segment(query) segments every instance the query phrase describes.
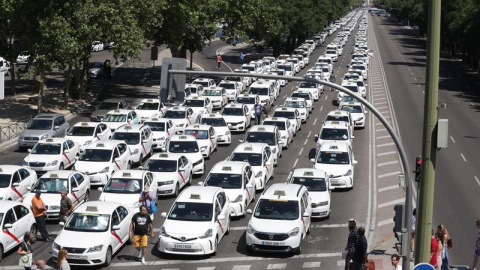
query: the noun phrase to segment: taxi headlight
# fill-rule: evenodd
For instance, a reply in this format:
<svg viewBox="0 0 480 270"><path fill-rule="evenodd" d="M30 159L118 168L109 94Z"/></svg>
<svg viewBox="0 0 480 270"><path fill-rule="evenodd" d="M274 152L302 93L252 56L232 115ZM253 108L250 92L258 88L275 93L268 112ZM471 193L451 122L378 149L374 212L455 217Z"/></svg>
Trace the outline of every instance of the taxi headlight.
<svg viewBox="0 0 480 270"><path fill-rule="evenodd" d="M226 131L225 134L225 135L229 136L227 135L231 135L231 132L230 131Z"/></svg>
<svg viewBox="0 0 480 270"><path fill-rule="evenodd" d="M43 140L47 138L47 137L46 133L44 136L43 134L40 138L40 140Z"/></svg>
<svg viewBox="0 0 480 270"><path fill-rule="evenodd" d="M301 115L305 115L304 111L303 113L302 111Z"/></svg>
<svg viewBox="0 0 480 270"><path fill-rule="evenodd" d="M203 235L199 236L200 239L208 238L212 236L212 230L211 228L207 230Z"/></svg>
<svg viewBox="0 0 480 270"><path fill-rule="evenodd" d="M139 149L135 149L132 153L134 155L138 154L139 153Z"/></svg>
<svg viewBox="0 0 480 270"><path fill-rule="evenodd" d="M261 171L260 171L254 176L257 177L262 177L263 172Z"/></svg>
<svg viewBox="0 0 480 270"><path fill-rule="evenodd" d="M49 162L45 165L47 166L55 166L58 162L56 159L55 161Z"/></svg>
<svg viewBox="0 0 480 270"><path fill-rule="evenodd" d="M247 228L246 232L250 234L255 234L256 232L256 230L249 224Z"/></svg>
<svg viewBox="0 0 480 270"><path fill-rule="evenodd" d="M364 119L364 117L360 117L357 121L360 121Z"/></svg>
<svg viewBox="0 0 480 270"><path fill-rule="evenodd" d="M89 249L87 252L88 253L94 252L98 252L102 250L103 246L104 245L96 245L98 246L94 246L90 248Z"/></svg>
<svg viewBox="0 0 480 270"><path fill-rule="evenodd" d="M177 126L182 127L184 126L184 124L180 124Z"/></svg>
<svg viewBox="0 0 480 270"><path fill-rule="evenodd" d="M352 171L350 168L345 175L344 173L344 176L348 176L352 175Z"/></svg>
<svg viewBox="0 0 480 270"><path fill-rule="evenodd" d="M169 181L165 181L164 184L165 185L169 185L174 183L174 180L167 180Z"/></svg>
<svg viewBox="0 0 480 270"><path fill-rule="evenodd" d="M157 140L161 140L161 141L165 140L165 137L161 137Z"/></svg>
<svg viewBox="0 0 480 270"><path fill-rule="evenodd" d="M242 200L242 195L241 194L237 196L238 197L231 202L236 203L243 201Z"/></svg>
<svg viewBox="0 0 480 270"><path fill-rule="evenodd" d="M160 235L163 236L168 237L171 236L167 234L164 226L162 226L160 230Z"/></svg>
<svg viewBox="0 0 480 270"><path fill-rule="evenodd" d="M85 146L89 145L92 141L93 140L89 140L87 141L82 145Z"/></svg>
<svg viewBox="0 0 480 270"><path fill-rule="evenodd" d="M137 208L141 206L142 205L141 202L136 202L132 205Z"/></svg>
<svg viewBox="0 0 480 270"><path fill-rule="evenodd" d="M272 150L273 153L276 153L277 151L276 147L275 149L274 147Z"/></svg>
<svg viewBox="0 0 480 270"><path fill-rule="evenodd" d="M61 248L61 246L54 242L52 245L52 249L56 250L60 250Z"/></svg>
<svg viewBox="0 0 480 270"><path fill-rule="evenodd" d="M107 173L109 170L109 166L106 167L100 171L98 172L101 173Z"/></svg>
<svg viewBox="0 0 480 270"><path fill-rule="evenodd" d="M22 132L19 136L19 140L20 138L22 140L24 137L23 133Z"/></svg>
<svg viewBox="0 0 480 270"><path fill-rule="evenodd" d="M299 227L297 227L292 230L288 232L288 235L291 236L297 236L299 232Z"/></svg>
<svg viewBox="0 0 480 270"><path fill-rule="evenodd" d="M207 146L202 146L201 149L201 151L206 151L207 150Z"/></svg>
<svg viewBox="0 0 480 270"><path fill-rule="evenodd" d="M321 206L325 206L329 204L328 201L325 201L317 203L313 203L312 202L311 207L314 208Z"/></svg>

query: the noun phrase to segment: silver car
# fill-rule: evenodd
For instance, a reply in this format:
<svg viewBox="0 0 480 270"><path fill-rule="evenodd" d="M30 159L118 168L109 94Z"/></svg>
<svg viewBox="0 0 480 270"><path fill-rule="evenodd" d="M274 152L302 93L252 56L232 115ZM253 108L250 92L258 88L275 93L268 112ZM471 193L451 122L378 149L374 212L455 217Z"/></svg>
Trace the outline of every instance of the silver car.
<svg viewBox="0 0 480 270"><path fill-rule="evenodd" d="M110 111L120 109L128 109L132 108L130 106L125 99L121 98L110 98L103 101L97 106L95 111L92 112L90 118L92 122L101 122L105 115L107 113Z"/></svg>
<svg viewBox="0 0 480 270"><path fill-rule="evenodd" d="M64 137L66 132L70 127L70 125L67 121L64 115L58 114L40 114L30 120L25 129L18 137L18 145L20 149L32 147L39 141L47 138L58 137Z"/></svg>

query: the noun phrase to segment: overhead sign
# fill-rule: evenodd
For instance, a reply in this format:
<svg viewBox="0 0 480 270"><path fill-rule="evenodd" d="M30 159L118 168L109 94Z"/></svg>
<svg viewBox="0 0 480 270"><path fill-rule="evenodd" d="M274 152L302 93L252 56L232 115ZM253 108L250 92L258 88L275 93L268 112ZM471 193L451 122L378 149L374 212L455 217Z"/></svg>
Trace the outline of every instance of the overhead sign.
<svg viewBox="0 0 480 270"><path fill-rule="evenodd" d="M435 270L435 269L432 265L425 263L421 263L416 265L411 269L414 270Z"/></svg>
<svg viewBox="0 0 480 270"><path fill-rule="evenodd" d="M186 70L186 58L164 58L162 61L162 67L160 81L160 98L162 102L183 102L185 95L185 90L186 74L170 74L168 70Z"/></svg>

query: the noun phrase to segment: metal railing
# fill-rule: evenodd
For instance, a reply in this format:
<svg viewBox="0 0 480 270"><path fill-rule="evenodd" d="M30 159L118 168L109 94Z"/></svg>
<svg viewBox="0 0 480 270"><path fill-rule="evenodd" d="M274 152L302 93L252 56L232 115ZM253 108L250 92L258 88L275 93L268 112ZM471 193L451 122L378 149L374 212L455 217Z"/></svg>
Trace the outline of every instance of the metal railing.
<svg viewBox="0 0 480 270"><path fill-rule="evenodd" d="M19 136L19 134L23 132L28 122L15 122L5 126L1 126L0 129L0 144L13 138L15 138Z"/></svg>

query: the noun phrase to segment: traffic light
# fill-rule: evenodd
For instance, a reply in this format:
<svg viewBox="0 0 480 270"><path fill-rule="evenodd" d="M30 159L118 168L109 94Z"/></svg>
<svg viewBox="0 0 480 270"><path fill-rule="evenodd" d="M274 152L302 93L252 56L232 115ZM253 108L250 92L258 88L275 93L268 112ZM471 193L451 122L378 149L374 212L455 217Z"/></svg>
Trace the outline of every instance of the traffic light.
<svg viewBox="0 0 480 270"><path fill-rule="evenodd" d="M394 207L395 214L393 219L394 223L393 233L394 232L400 232L402 231L403 213L403 204L396 204Z"/></svg>
<svg viewBox="0 0 480 270"><path fill-rule="evenodd" d="M416 182L420 182L421 172L422 162L422 158L421 156L417 156L416 158L415 169L415 180Z"/></svg>

